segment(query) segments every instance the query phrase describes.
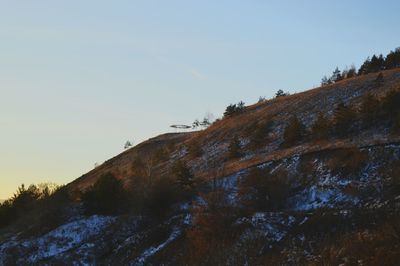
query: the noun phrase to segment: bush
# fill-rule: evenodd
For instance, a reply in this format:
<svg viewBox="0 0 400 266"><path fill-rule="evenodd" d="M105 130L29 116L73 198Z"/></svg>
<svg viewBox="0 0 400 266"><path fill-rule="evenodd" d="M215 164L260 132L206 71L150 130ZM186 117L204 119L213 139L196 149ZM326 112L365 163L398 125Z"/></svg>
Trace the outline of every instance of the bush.
<svg viewBox="0 0 400 266"><path fill-rule="evenodd" d="M82 201L84 205L85 211L88 214L114 215L123 213L127 208L127 197L126 192L123 188L122 182L118 179L111 173L106 174L101 176L97 182L87 191L82 195Z"/></svg>

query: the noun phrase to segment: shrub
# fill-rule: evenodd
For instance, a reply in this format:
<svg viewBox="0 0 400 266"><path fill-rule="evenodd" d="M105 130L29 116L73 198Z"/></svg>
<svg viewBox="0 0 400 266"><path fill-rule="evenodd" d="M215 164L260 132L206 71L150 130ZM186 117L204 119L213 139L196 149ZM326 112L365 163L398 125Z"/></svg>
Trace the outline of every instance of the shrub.
<svg viewBox="0 0 400 266"><path fill-rule="evenodd" d="M127 197L126 192L123 187L121 180L117 179L113 174L109 173L101 176L97 182L87 191L82 195L82 201L84 205L85 211L88 215L89 214L114 215L123 213L127 208Z"/></svg>

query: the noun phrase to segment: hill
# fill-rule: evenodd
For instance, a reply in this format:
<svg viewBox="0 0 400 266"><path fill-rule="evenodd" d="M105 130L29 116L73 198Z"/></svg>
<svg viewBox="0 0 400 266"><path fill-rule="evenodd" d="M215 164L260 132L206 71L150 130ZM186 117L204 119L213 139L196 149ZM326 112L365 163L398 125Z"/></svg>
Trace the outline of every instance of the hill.
<svg viewBox="0 0 400 266"><path fill-rule="evenodd" d="M37 206L16 222L0 230L0 265L17 261L17 264L60 264L183 265L326 265L350 264L373 265L394 265L400 260L400 214L400 181L398 177L400 161L400 68L346 79L332 84L291 95L279 97L248 106L215 122L205 130L187 133L164 134L148 140L112 158L53 194L38 201Z"/></svg>

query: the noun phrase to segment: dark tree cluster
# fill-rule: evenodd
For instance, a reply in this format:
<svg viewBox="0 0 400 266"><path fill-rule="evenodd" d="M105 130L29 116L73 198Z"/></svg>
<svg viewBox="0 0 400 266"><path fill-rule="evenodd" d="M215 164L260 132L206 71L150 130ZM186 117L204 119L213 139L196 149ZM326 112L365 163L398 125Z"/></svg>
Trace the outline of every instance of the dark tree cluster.
<svg viewBox="0 0 400 266"><path fill-rule="evenodd" d="M65 203L69 201L69 197L68 193L64 187L58 187L53 184L49 184L31 185L27 188L22 184L11 198L0 204L0 228L15 222L20 219L30 220L29 216L33 216L45 222L44 226L51 226L51 223L60 221Z"/></svg>
<svg viewBox="0 0 400 266"><path fill-rule="evenodd" d="M332 117L328 117L321 113L318 114L313 124L308 129L295 115L290 119L284 130L282 146L287 147L302 143L308 140L318 140L327 139L333 137L339 137L352 136L370 128L380 128L384 127L396 131L400 130L400 88L388 92L384 97L379 98L371 94L364 96L360 106L353 106L350 104L339 103L335 109Z"/></svg>
<svg viewBox="0 0 400 266"><path fill-rule="evenodd" d="M276 98L281 97L287 96L291 94L288 92L284 92L284 91L280 89L276 92L275 96Z"/></svg>
<svg viewBox="0 0 400 266"><path fill-rule="evenodd" d="M340 81L344 79L350 78L371 73L375 73L379 72L383 70L387 70L396 68L400 67L400 47L392 51L385 57L382 54L378 55L373 55L372 57L368 57L363 63L357 71L354 65L349 68L350 69L345 69L341 72L338 67L334 70L331 76L329 77L324 76L321 81L321 85L328 85Z"/></svg>
<svg viewBox="0 0 400 266"><path fill-rule="evenodd" d="M240 103L234 104L230 104L230 105L226 107L226 109L224 113L224 117L227 117L235 115L241 113L243 113L245 109L245 103L242 101L238 102Z"/></svg>

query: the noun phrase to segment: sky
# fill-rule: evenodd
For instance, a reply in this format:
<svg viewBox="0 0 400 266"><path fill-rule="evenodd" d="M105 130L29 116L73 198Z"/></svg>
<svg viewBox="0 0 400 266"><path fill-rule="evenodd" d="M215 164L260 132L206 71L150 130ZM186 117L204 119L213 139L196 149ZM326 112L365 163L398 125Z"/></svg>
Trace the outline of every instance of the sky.
<svg viewBox="0 0 400 266"><path fill-rule="evenodd" d="M0 200L11 196L20 184L51 182L66 184L92 169L95 163L101 163L123 151L125 140L132 140L135 145L151 137L170 131L170 124L190 124L197 118L201 119L208 112L219 118L227 105L242 100L247 104L255 103L260 96L271 98L278 89L294 93L317 86L323 75L330 74L337 65L341 68L354 64L358 67L369 55L389 52L400 45L399 24L400 1L337 1L312 0L274 1L249 0L155 1L47 0L0 1Z"/></svg>

